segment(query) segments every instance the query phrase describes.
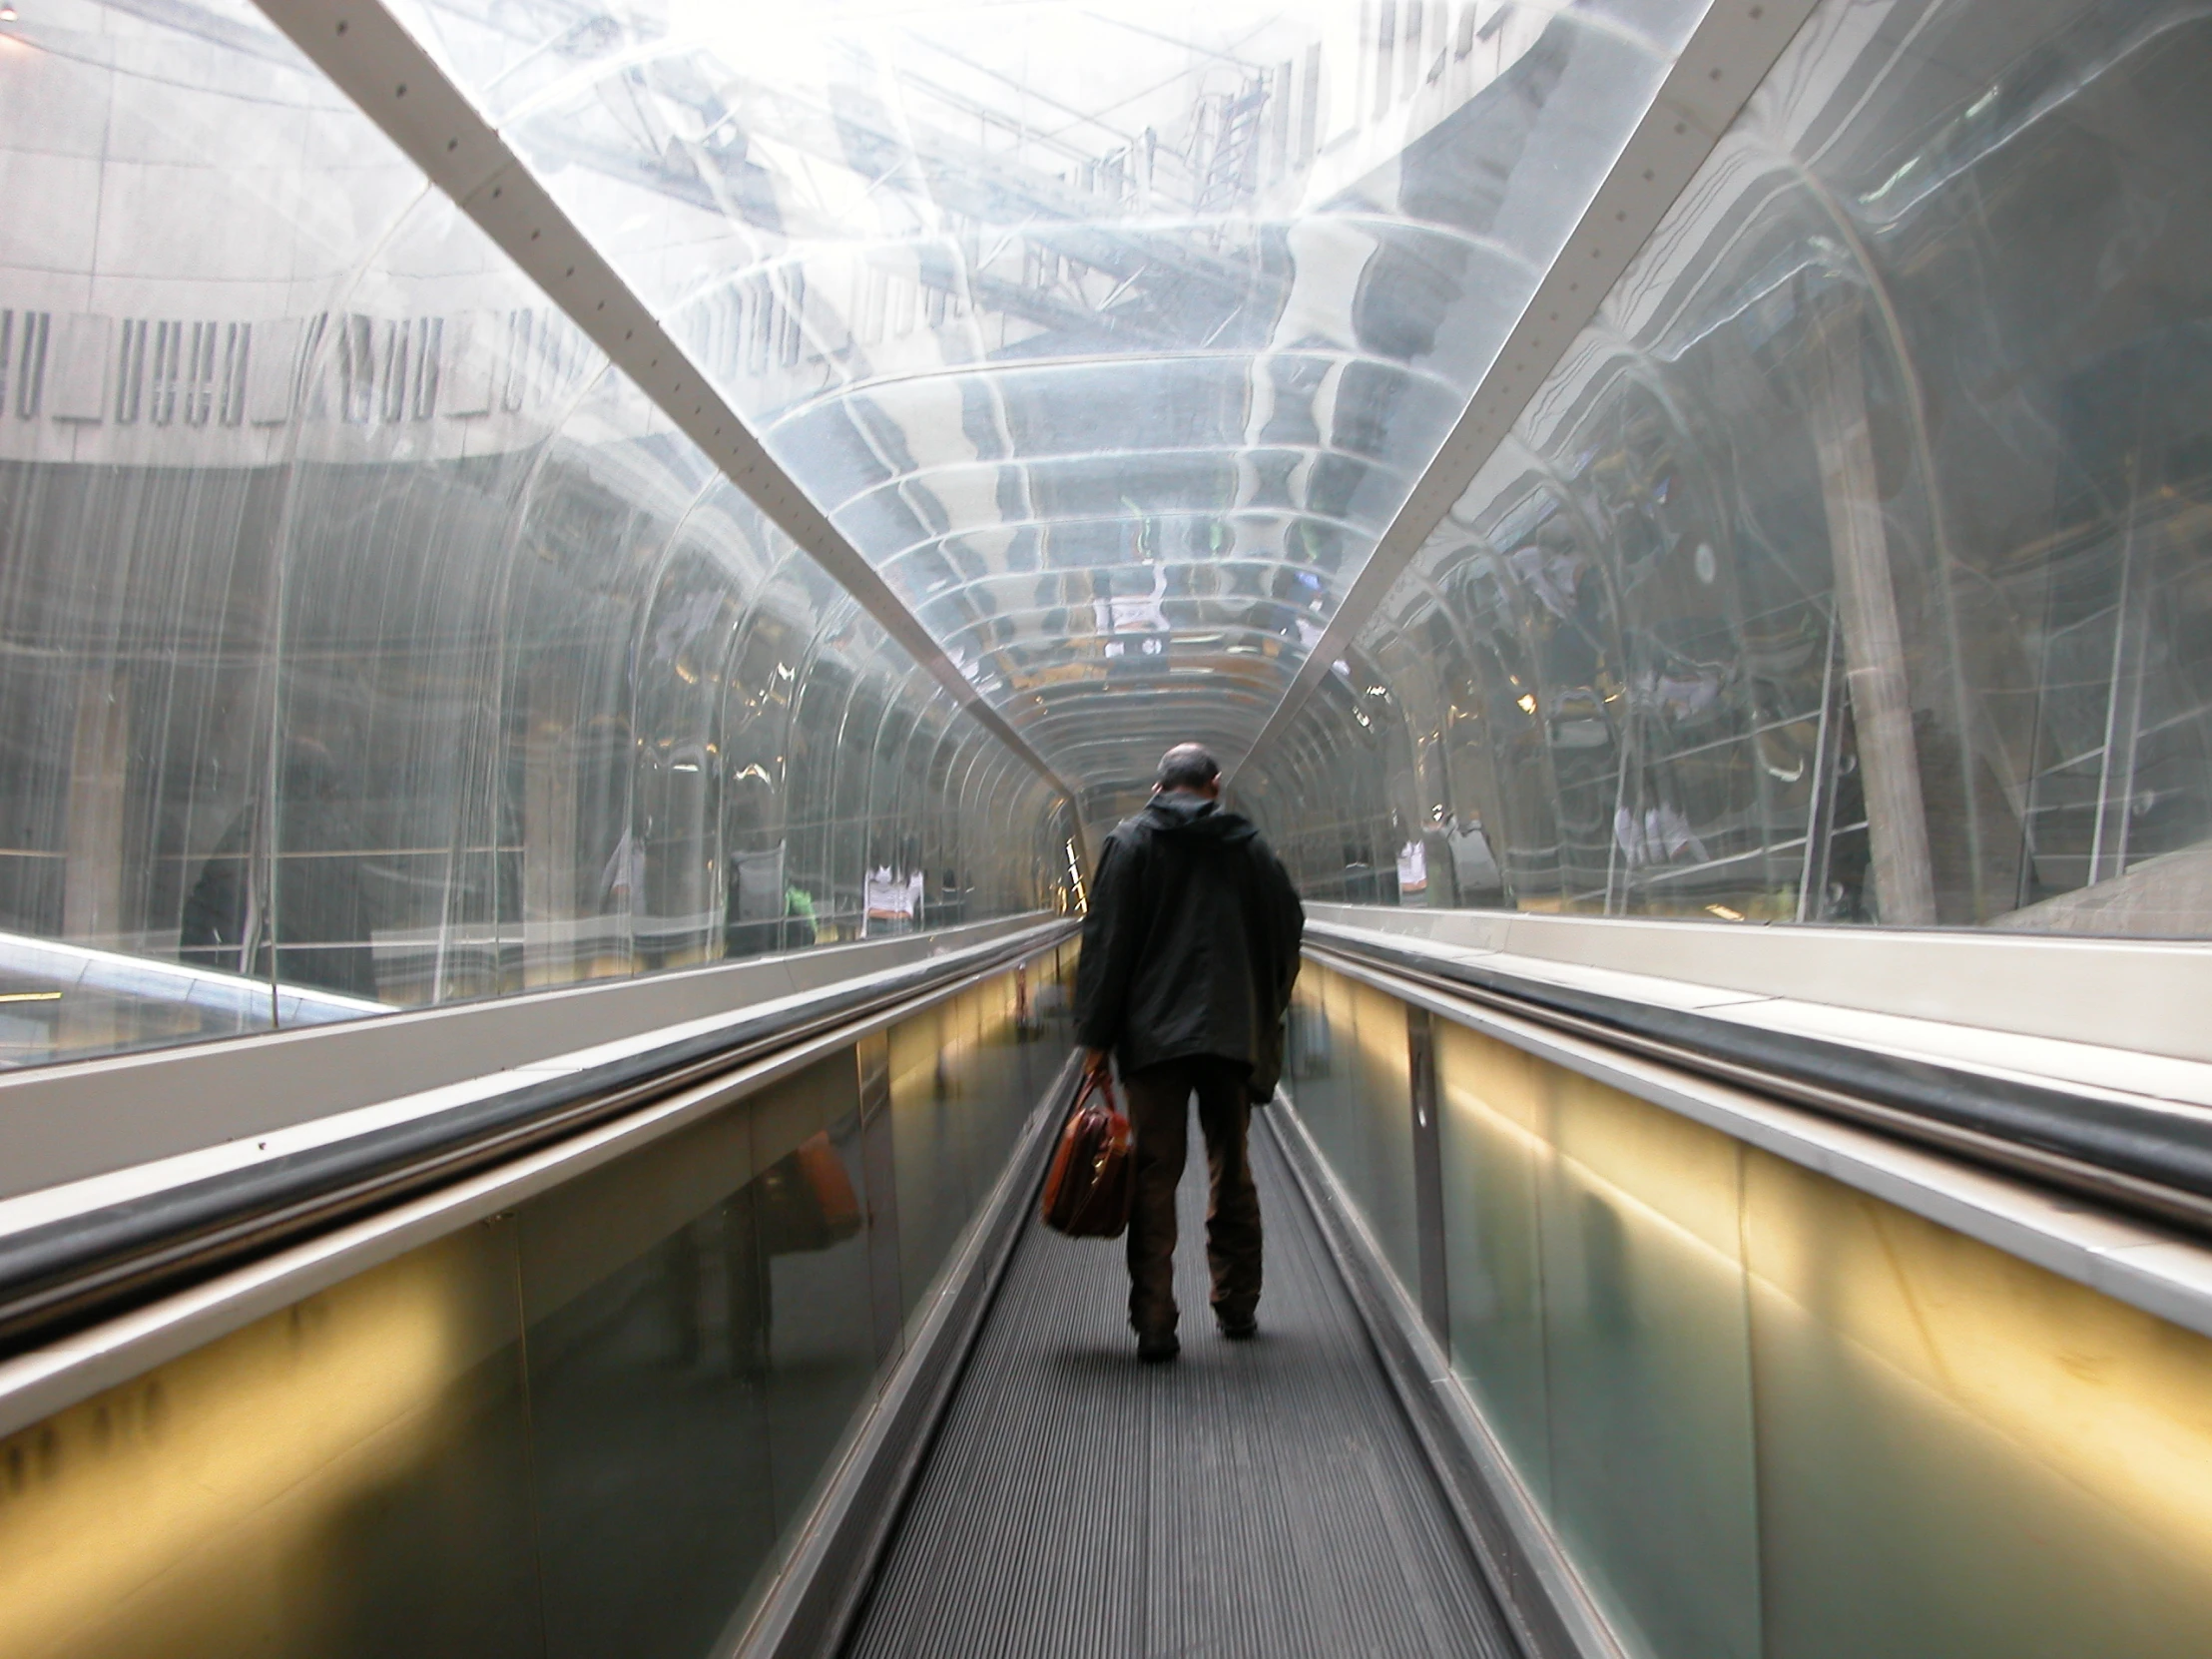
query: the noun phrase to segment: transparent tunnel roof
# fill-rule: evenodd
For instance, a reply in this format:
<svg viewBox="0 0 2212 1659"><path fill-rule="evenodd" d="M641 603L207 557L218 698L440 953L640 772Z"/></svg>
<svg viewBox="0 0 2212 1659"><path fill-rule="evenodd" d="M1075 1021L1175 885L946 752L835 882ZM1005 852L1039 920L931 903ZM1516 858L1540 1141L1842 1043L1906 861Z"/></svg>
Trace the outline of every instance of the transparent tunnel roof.
<svg viewBox="0 0 2212 1659"><path fill-rule="evenodd" d="M699 0L612 8L409 0L396 9L796 477L1034 748L1099 808L1144 778L1167 743L1195 736L1234 759L1247 749L1484 372L1705 10L1704 0L1586 0L1573 4L1071 5L823 3L778 7Z"/></svg>

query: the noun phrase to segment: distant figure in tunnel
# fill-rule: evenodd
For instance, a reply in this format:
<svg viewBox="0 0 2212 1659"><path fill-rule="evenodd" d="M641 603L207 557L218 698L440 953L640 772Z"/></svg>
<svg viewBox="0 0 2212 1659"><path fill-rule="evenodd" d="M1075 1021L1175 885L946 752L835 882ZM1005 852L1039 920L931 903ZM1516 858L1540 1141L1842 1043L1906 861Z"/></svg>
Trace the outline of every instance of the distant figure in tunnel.
<svg viewBox="0 0 2212 1659"><path fill-rule="evenodd" d="M1247 1145L1251 1106L1271 1098L1281 1071L1283 1024L1298 966L1304 914L1286 870L1249 821L1219 808L1220 772L1213 758L1197 744L1183 744L1162 758L1151 803L1105 837L1090 892L1077 981L1077 1033L1089 1072L1102 1073L1118 1058L1134 1134L1135 1195L1127 1238L1131 1321L1143 1360L1164 1362L1179 1352L1173 1281L1177 1189L1186 1161L1190 1097L1195 1093L1209 1161L1208 1251L1214 1312L1224 1336L1252 1337L1262 1280L1262 1227Z"/></svg>

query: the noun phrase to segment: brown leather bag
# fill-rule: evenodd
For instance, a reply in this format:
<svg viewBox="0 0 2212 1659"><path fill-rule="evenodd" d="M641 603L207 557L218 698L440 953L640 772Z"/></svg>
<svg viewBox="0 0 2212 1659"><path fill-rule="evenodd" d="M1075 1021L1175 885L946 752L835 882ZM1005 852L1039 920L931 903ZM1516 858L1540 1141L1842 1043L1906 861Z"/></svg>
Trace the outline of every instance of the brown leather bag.
<svg viewBox="0 0 2212 1659"><path fill-rule="evenodd" d="M1061 1134L1044 1186L1040 1212L1044 1225L1071 1237L1112 1239L1119 1236L1127 1226L1133 1192L1130 1123L1114 1105L1110 1080L1095 1074L1087 1076Z"/></svg>

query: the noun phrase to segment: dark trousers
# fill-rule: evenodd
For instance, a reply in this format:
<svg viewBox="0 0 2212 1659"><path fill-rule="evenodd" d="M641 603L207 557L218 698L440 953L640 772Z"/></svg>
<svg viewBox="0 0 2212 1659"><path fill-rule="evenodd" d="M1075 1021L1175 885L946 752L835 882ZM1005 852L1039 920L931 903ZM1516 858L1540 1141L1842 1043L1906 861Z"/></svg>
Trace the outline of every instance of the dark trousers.
<svg viewBox="0 0 2212 1659"><path fill-rule="evenodd" d="M1253 1318L1262 1285L1262 1224L1248 1146L1250 1108L1245 1067L1221 1059L1191 1058L1156 1066L1123 1079L1134 1136L1134 1195L1127 1237L1131 1324L1142 1333L1174 1331L1178 1318L1173 1289L1173 1259L1177 1238L1176 1191L1186 1164L1190 1099L1195 1091L1207 1150L1210 1180L1207 1239L1214 1311L1226 1324L1241 1324Z"/></svg>

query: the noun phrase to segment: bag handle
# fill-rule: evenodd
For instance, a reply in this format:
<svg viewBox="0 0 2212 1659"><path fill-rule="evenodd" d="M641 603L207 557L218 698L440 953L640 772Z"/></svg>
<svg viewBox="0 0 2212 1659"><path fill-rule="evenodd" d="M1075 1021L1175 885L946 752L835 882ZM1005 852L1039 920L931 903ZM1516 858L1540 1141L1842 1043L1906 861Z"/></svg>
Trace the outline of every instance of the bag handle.
<svg viewBox="0 0 2212 1659"><path fill-rule="evenodd" d="M1116 1101L1111 1074L1086 1071L1070 1111L1071 1116L1081 1111L1093 1095L1102 1095L1107 1110L1118 1114L1120 1109Z"/></svg>

